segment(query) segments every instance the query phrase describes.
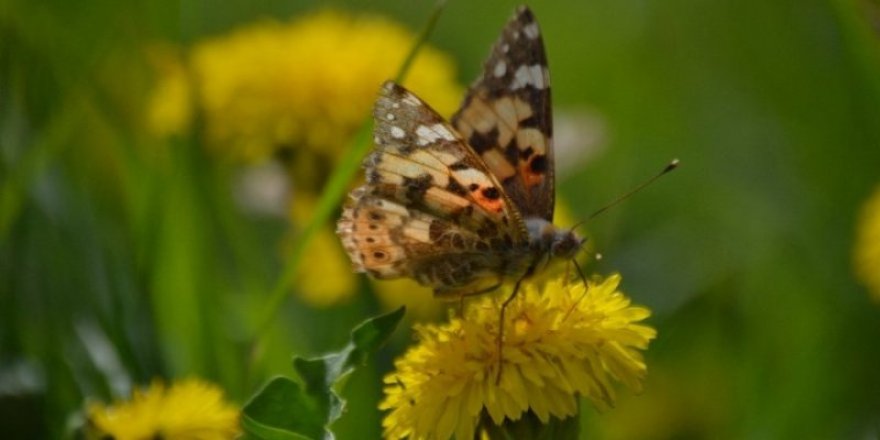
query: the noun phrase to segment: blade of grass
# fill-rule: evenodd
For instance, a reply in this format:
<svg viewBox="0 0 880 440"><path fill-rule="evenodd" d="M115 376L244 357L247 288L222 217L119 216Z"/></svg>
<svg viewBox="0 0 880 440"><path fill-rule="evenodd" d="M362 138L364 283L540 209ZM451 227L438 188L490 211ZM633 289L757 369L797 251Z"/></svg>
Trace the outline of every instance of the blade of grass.
<svg viewBox="0 0 880 440"><path fill-rule="evenodd" d="M251 341L251 355L250 364L254 365L258 360L260 352L257 348L274 320L286 297L288 288L304 255L305 250L316 232L325 224L336 209L347 191L349 184L358 171L360 162L372 145L372 127L371 118L368 118L354 136L345 154L333 171L319 199L313 216L296 241L285 264L281 275L275 283ZM403 82L413 62L433 31L447 0L440 0L435 5L427 21L401 65L394 80L399 83Z"/></svg>
<svg viewBox="0 0 880 440"><path fill-rule="evenodd" d="M21 210L27 192L33 183L54 161L66 146L65 142L76 125L79 116L82 110L78 97L65 96L60 102L59 110L52 115L50 120L30 147L26 149L16 164L10 164L11 171L0 179L0 242L5 241L14 221Z"/></svg>

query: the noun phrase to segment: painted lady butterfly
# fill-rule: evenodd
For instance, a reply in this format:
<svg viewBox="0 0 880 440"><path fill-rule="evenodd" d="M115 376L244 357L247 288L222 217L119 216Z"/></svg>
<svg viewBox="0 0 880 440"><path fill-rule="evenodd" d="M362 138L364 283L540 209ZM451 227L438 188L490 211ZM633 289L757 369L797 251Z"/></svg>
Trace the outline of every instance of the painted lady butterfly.
<svg viewBox="0 0 880 440"><path fill-rule="evenodd" d="M351 202L345 207L337 230L356 270L382 279L408 277L433 288L437 297L455 299L495 290L507 279L517 281L511 300L521 281L544 267L552 259L573 259L584 241L573 232L552 225L554 206L554 178L549 74L540 30L530 9L521 6L504 28L485 65L483 74L471 87L462 105L449 123L415 95L391 81L384 84L375 106L375 149L364 162L367 183L351 192Z"/></svg>

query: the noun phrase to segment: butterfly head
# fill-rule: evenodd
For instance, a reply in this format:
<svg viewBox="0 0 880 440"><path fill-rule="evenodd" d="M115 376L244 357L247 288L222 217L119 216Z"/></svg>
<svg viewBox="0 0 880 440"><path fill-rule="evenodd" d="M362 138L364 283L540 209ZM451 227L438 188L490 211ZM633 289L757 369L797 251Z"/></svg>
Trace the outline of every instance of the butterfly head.
<svg viewBox="0 0 880 440"><path fill-rule="evenodd" d="M541 254L548 255L553 258L564 259L573 259L581 249L586 240L575 233L573 229L559 228L544 219L534 218L529 218L526 222L532 248Z"/></svg>
<svg viewBox="0 0 880 440"><path fill-rule="evenodd" d="M586 239L579 237L573 230L569 229L556 228L550 248L550 253L554 258L567 259L571 259L575 257L577 253L581 250L582 246L586 241Z"/></svg>

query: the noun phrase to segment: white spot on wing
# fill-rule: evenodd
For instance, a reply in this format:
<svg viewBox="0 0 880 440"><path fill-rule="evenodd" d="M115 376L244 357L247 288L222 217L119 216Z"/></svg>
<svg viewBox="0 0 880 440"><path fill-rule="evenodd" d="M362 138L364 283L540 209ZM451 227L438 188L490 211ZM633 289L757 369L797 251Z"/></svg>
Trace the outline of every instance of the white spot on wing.
<svg viewBox="0 0 880 440"><path fill-rule="evenodd" d="M389 112L386 116L387 120L392 121L396 118L395 117L394 114L390 113Z"/></svg>
<svg viewBox="0 0 880 440"><path fill-rule="evenodd" d="M504 43L501 47L502 52L504 53L508 53L510 46L509 48L509 44Z"/></svg>
<svg viewBox="0 0 880 440"><path fill-rule="evenodd" d="M516 71L514 75L514 79L510 87L513 91L528 85L531 85L537 89L544 89L547 85L547 78L545 74L545 70L543 66L539 64L528 66L520 66Z"/></svg>
<svg viewBox="0 0 880 440"><path fill-rule="evenodd" d="M444 124L439 123L432 126L433 130L446 140L455 140L454 136L448 129Z"/></svg>
<svg viewBox="0 0 880 440"><path fill-rule="evenodd" d="M424 146L435 142L439 139L451 140L455 139L454 135L442 124L438 123L430 127L421 125L415 130L418 137L418 144Z"/></svg>
<svg viewBox="0 0 880 440"><path fill-rule="evenodd" d="M423 146L434 142L439 136L426 126L421 125L416 129L416 133L418 137L418 144Z"/></svg>
<svg viewBox="0 0 880 440"><path fill-rule="evenodd" d="M531 39L536 39L539 35L539 30L536 23L531 23L525 26L524 25L523 31L528 38Z"/></svg>
<svg viewBox="0 0 880 440"><path fill-rule="evenodd" d="M390 130L392 137L399 139L405 138L405 134L404 130L399 127L395 126L392 126Z"/></svg>
<svg viewBox="0 0 880 440"><path fill-rule="evenodd" d="M465 186L475 183L483 187L487 187L492 185L491 181L482 171L471 168L464 168L466 169L457 170L453 172L456 179Z"/></svg>
<svg viewBox="0 0 880 440"><path fill-rule="evenodd" d="M407 104L411 106L420 106L421 104L419 100L415 96L410 93L406 93L402 101Z"/></svg>
<svg viewBox="0 0 880 440"><path fill-rule="evenodd" d="M500 61L495 65L493 73L495 77L499 77L497 78L503 77L506 72L506 64L504 61Z"/></svg>

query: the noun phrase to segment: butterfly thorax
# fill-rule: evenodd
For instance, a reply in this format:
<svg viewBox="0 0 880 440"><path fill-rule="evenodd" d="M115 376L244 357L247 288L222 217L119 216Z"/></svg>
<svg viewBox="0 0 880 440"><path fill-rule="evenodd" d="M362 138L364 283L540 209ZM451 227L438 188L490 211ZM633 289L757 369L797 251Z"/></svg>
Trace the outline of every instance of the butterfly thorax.
<svg viewBox="0 0 880 440"><path fill-rule="evenodd" d="M568 259L574 258L584 241L584 240L570 229L559 228L543 218L533 217L525 219L529 240L529 245L530 249L534 255L545 258Z"/></svg>

